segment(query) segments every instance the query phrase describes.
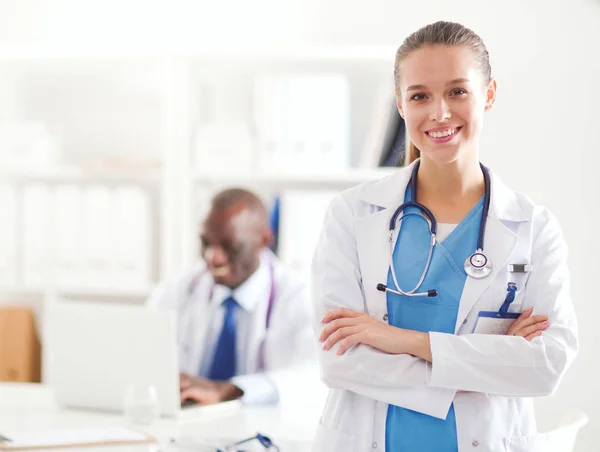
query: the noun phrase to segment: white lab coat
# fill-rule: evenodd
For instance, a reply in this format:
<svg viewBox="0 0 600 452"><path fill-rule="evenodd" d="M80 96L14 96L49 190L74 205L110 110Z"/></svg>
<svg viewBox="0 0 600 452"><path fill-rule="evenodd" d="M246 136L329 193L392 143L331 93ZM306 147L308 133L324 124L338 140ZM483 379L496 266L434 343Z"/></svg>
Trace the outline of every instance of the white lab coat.
<svg viewBox="0 0 600 452"><path fill-rule="evenodd" d="M311 318L311 306L306 285L287 268L269 251L265 251L273 265L275 294L269 329L266 329L266 317L268 306L268 295L256 305L255 325L251 329L245 368L248 375L264 374L276 385L280 404L307 403L312 393L316 401L324 399L325 389L319 379L317 357L317 343L312 333ZM214 282L203 261L181 277L161 284L151 296L147 305L176 310L178 321L179 364L181 372L196 375L205 354L206 337L210 323L215 320L211 315L210 293L214 287ZM261 367L261 354L264 354L264 368Z"/></svg>
<svg viewBox="0 0 600 452"><path fill-rule="evenodd" d="M545 450L544 439L538 436L531 397L552 394L575 356L578 346L576 319L569 292L569 273L567 267L567 249L558 224L545 208L536 206L526 197L507 188L491 173L491 203L487 222L484 249L494 266L492 274L484 279L468 278L461 298L454 335L430 332L433 365L410 355L390 355L364 345L358 345L341 356L335 355L335 349L320 352L321 377L330 390L315 441L314 452L351 452L384 451L386 415L389 403L439 418L446 418L450 405L454 403L460 452L540 452ZM315 331L318 336L322 330L320 320L327 311L342 306L367 313L380 320L386 321L386 294L375 289L377 284L387 282L389 255L388 235L390 216L403 201L413 165L385 178L347 190L335 199L327 212L312 268L312 295L316 308ZM523 338L492 335L470 334L480 311L499 309L506 295L508 281L515 281L519 289L509 311L520 312L532 305L535 313L549 315L550 326L542 335L528 342ZM508 264L533 264L532 273L509 273Z"/></svg>

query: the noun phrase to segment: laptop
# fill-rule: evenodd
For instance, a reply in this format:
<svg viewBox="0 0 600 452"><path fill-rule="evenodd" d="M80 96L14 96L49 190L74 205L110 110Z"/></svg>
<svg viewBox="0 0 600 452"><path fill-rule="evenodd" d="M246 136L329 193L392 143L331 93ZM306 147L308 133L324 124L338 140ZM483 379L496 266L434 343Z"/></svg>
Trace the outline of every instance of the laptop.
<svg viewBox="0 0 600 452"><path fill-rule="evenodd" d="M144 306L113 303L55 300L49 303L46 313L45 356L45 380L53 387L57 403L64 407L123 412L126 394L133 386L137 388L155 387L160 416L177 417L192 410L198 410L210 413L229 411L242 405L239 401L226 402L210 406L202 406L180 402L176 317L174 312Z"/></svg>

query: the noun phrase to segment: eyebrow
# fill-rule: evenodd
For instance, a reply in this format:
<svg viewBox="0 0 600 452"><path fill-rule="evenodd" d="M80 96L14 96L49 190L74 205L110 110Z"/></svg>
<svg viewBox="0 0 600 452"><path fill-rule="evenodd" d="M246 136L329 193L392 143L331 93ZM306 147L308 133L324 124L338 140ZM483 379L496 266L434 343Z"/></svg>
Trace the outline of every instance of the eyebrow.
<svg viewBox="0 0 600 452"><path fill-rule="evenodd" d="M470 79L464 78L459 78L449 82L446 84L447 86L462 83L468 83ZM410 85L405 91L425 90L427 86L423 85Z"/></svg>

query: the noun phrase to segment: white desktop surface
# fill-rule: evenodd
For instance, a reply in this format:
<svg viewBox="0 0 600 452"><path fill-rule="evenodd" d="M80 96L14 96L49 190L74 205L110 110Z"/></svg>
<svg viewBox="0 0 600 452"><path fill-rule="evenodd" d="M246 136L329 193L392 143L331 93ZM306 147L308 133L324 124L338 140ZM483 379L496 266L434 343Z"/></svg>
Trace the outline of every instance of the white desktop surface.
<svg viewBox="0 0 600 452"><path fill-rule="evenodd" d="M159 447L173 437L183 437L200 441L213 438L223 438L240 439L252 436L259 432L268 436L281 448L281 452L308 452L321 414L322 406L245 406L239 411L219 415L212 420L203 415L196 416L188 415L181 419L160 419L148 426L130 425L124 415L89 411L64 409L56 405L51 388L38 384L24 384L0 383L0 433L21 432L57 428L111 427L128 427L151 435L159 439ZM146 446L107 446L99 448L86 448L82 450L143 452L153 448ZM72 448L68 451L73 452L77 450Z"/></svg>

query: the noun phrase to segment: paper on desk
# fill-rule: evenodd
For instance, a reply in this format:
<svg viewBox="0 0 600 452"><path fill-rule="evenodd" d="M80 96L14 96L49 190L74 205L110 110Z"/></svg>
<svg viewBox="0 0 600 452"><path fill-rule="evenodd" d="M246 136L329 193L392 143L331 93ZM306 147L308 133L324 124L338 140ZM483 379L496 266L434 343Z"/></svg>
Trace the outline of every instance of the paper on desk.
<svg viewBox="0 0 600 452"><path fill-rule="evenodd" d="M242 438L204 437L200 439L191 437L180 437L172 440L160 449L166 452L216 452L220 451L227 452L265 452L268 450L256 440L235 445ZM312 441L310 438L304 441L281 440L278 438L273 440L279 448L274 450L283 450L287 452L305 452L311 449L312 445Z"/></svg>
<svg viewBox="0 0 600 452"><path fill-rule="evenodd" d="M189 438L181 437L176 439L172 439L166 448L166 452L186 452L190 451L197 452L267 452L265 448L258 440L254 440L237 445L235 444L242 438L205 437L199 438ZM306 451L306 448L301 451Z"/></svg>
<svg viewBox="0 0 600 452"><path fill-rule="evenodd" d="M29 432L13 434L9 432L3 432L6 436L12 440L9 442L0 442L0 450L15 450L64 447L77 446L90 446L123 444L146 443L156 442L154 438L128 429L116 427L117 428L96 428L66 429L46 430L34 432Z"/></svg>

